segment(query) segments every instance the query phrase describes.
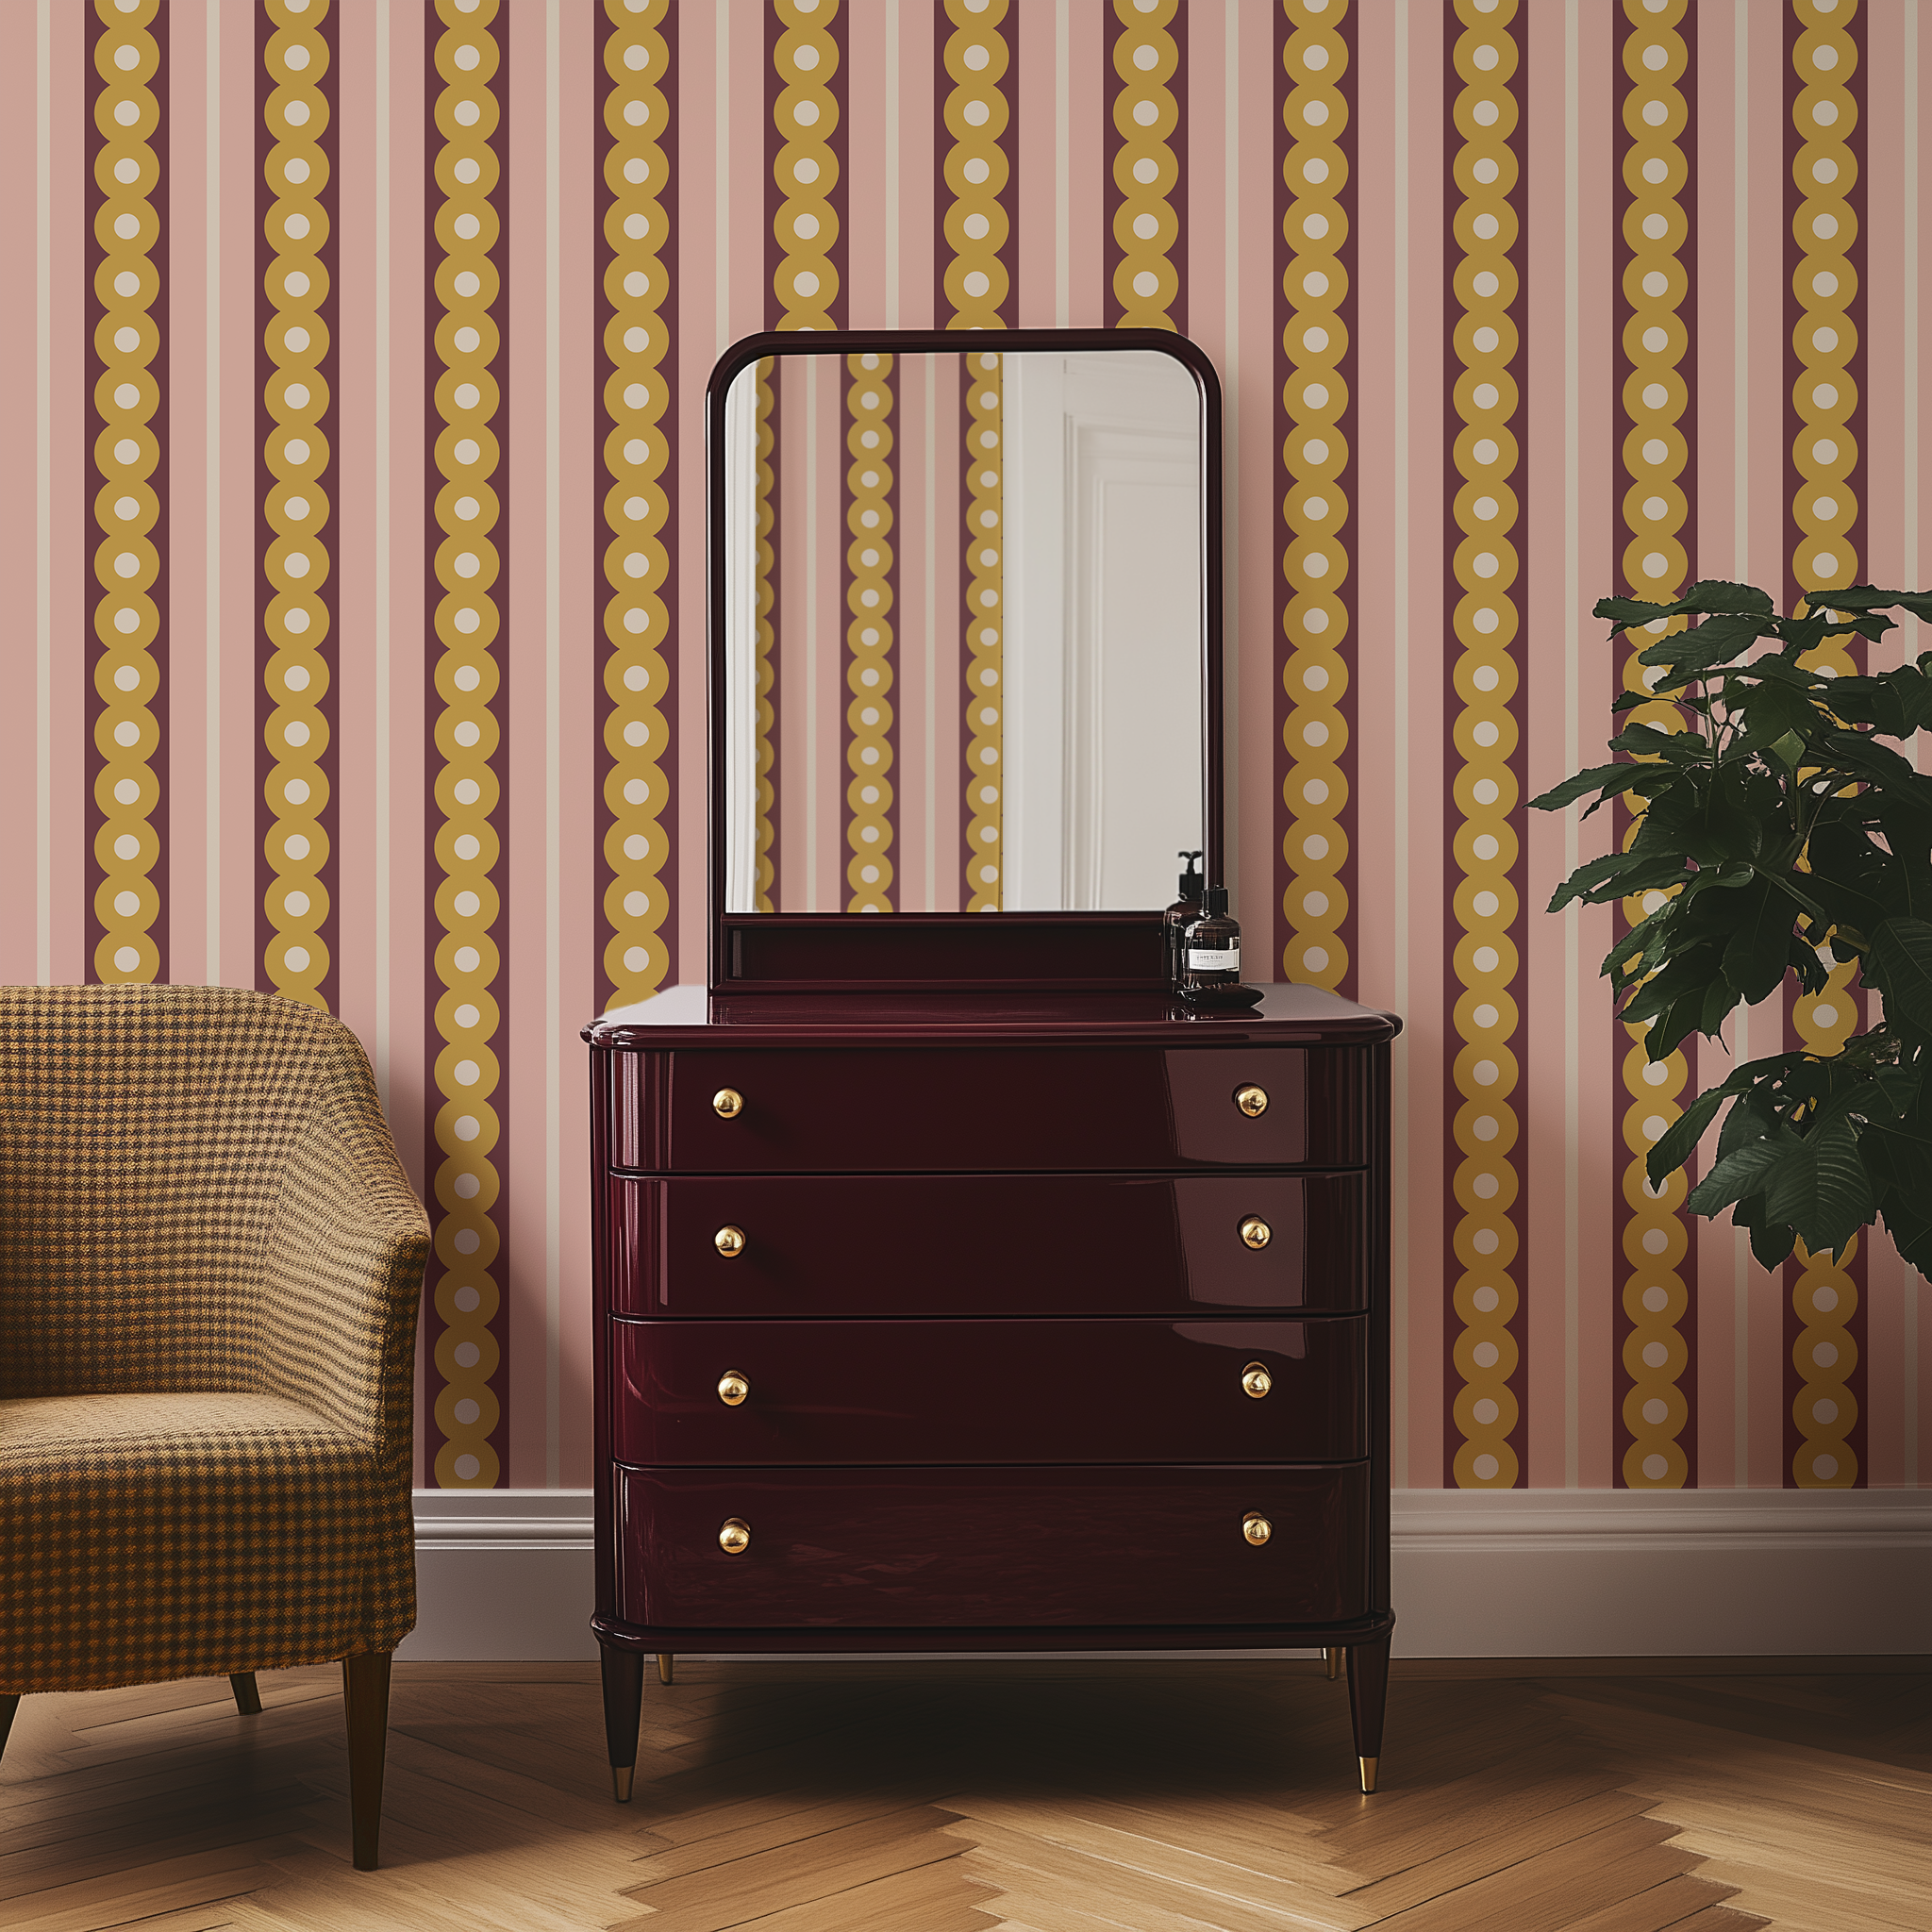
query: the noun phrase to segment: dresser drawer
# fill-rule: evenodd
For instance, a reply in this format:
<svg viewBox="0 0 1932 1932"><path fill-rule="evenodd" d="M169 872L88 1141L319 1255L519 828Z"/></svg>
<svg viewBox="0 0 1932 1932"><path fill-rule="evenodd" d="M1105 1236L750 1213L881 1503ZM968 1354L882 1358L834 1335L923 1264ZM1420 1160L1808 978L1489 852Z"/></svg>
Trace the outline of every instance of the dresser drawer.
<svg viewBox="0 0 1932 1932"><path fill-rule="evenodd" d="M612 1448L618 1460L641 1465L1123 1462L1233 1462L1352 1460L1364 1455L1365 1317L1309 1321L941 1321L807 1323L614 1322L612 1371L616 1378ZM720 1394L721 1381L733 1373L750 1391L732 1405ZM1257 1365L1271 1386L1258 1398L1245 1391L1243 1374Z"/></svg>
<svg viewBox="0 0 1932 1932"><path fill-rule="evenodd" d="M1368 1613L1369 1465L1294 1467L854 1471L815 1468L672 1471L617 1468L617 1617L642 1625L809 1628L1303 1624L1349 1620ZM734 1556L720 1547L720 1529L733 1518L749 1527L749 1545ZM1242 1520L1255 1511L1273 1530L1259 1548L1245 1540Z"/></svg>
<svg viewBox="0 0 1932 1932"><path fill-rule="evenodd" d="M1185 1313L1199 1309L1356 1310L1367 1306L1369 1200L1366 1174L1331 1175L679 1176L667 1182L614 1175L608 1180L610 1305L619 1314L692 1316L987 1315ZM727 1257L717 1243L722 1229L738 1229L743 1244Z"/></svg>
<svg viewBox="0 0 1932 1932"><path fill-rule="evenodd" d="M776 1050L751 1048L614 1055L610 1157L618 1169L719 1173L793 1172L1155 1171L1188 1167L1277 1166L1351 1167L1364 1165L1368 1049L1246 1046L1201 1048ZM1266 1106L1252 1115L1236 1099L1244 1089L1259 1089ZM729 1091L741 1103L727 1116L717 1111L715 1097Z"/></svg>

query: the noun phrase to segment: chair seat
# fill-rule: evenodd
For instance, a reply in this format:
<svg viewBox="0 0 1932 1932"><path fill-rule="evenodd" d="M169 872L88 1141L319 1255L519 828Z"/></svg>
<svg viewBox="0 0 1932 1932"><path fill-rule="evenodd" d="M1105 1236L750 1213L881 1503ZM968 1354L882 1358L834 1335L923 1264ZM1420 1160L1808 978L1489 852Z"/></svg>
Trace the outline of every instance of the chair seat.
<svg viewBox="0 0 1932 1932"><path fill-rule="evenodd" d="M372 1605L412 1535L368 1448L298 1403L268 1394L214 1392L64 1395L0 1400L0 1533L8 1546L8 1588L0 1593L0 1693L85 1690L328 1661L366 1648Z"/></svg>

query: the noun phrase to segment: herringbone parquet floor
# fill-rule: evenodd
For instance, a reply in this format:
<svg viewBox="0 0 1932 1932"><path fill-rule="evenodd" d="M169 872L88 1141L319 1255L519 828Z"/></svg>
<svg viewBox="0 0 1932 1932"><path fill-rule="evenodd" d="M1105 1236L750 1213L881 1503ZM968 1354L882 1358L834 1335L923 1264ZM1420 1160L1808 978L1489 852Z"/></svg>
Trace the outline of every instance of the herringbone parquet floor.
<svg viewBox="0 0 1932 1932"><path fill-rule="evenodd" d="M1740 1932L1763 1923L1794 1932L1925 1932L1932 1924L1932 1674L1850 1673L1579 1674L1580 1666L1397 1666L1379 1794L1353 1792L1345 1693L1310 1662L681 1661L674 1688L648 1687L636 1802L609 1798L593 1665L398 1665L392 1702L382 1870L350 1869L338 1673L328 1669L263 1674L263 1715L239 1718L221 1681L25 1700L0 1771L0 1925L27 1932Z"/></svg>

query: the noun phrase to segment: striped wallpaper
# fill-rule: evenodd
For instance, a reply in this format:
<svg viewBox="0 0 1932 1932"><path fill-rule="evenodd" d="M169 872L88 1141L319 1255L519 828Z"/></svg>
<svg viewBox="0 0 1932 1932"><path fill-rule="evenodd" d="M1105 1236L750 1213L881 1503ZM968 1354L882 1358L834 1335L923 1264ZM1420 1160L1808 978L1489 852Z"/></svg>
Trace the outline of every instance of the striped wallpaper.
<svg viewBox="0 0 1932 1932"><path fill-rule="evenodd" d="M1653 1069L1592 974L1627 908L1541 913L1555 880L1631 824L1525 813L1523 800L1597 755L1611 696L1640 672L1585 613L1607 591L1663 594L1698 576L1924 586L1932 454L1917 345L1932 256L1919 242L1932 27L1917 0L19 0L0 10L2 558L9 702L0 708L1 977L244 983L327 1005L363 1036L438 1234L422 1365L422 1483L548 1488L590 1479L584 1018L703 968L703 377L726 343L761 327L1155 325L1184 330L1216 359L1227 393L1230 883L1257 956L1406 1016L1396 1109L1397 1482L1421 1487L1916 1486L1932 1469L1932 1310L1884 1239L1766 1277L1738 1236L1644 1185L1642 1150L1724 1057L1707 1043ZM1740 1019L1739 1050L1841 1041L1858 1016L1841 986ZM964 794L947 809L998 858L997 808ZM881 368L870 408L890 425L909 376ZM844 727L892 743L891 704ZM1874 658L1928 645L1908 620Z"/></svg>

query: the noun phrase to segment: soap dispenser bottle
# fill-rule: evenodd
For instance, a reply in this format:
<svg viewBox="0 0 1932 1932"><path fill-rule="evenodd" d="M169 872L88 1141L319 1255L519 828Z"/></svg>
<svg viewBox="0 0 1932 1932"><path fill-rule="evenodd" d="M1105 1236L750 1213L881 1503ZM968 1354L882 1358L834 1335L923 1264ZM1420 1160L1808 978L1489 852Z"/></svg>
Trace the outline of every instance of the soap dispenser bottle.
<svg viewBox="0 0 1932 1932"><path fill-rule="evenodd" d="M1170 984L1179 984L1181 970L1181 938L1185 927L1200 911L1204 880L1199 862L1204 855L1199 851L1181 851L1176 855L1184 863L1179 877L1176 900L1166 908L1164 940L1166 974Z"/></svg>
<svg viewBox="0 0 1932 1932"><path fill-rule="evenodd" d="M1221 989L1238 987L1241 981L1241 928L1227 911L1228 894L1226 887L1206 887L1201 911L1183 927L1179 988L1184 995L1210 994Z"/></svg>

